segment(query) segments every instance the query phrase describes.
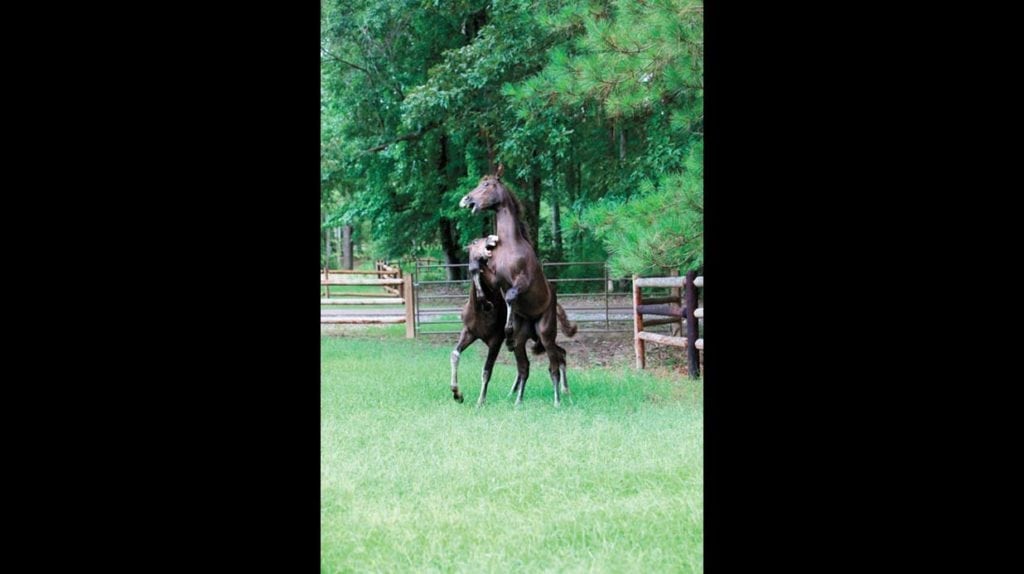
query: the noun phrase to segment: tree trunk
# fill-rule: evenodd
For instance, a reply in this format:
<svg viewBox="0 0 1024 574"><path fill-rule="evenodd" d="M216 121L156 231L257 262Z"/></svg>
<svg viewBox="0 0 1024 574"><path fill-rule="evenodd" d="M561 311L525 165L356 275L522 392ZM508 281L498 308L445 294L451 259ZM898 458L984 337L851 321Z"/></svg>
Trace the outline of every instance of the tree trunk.
<svg viewBox="0 0 1024 574"><path fill-rule="evenodd" d="M331 245L330 228L326 228L322 230L325 243L326 255L326 265L329 269L331 257ZM323 220L326 221L326 214Z"/></svg>
<svg viewBox="0 0 1024 574"><path fill-rule="evenodd" d="M625 131L624 127L620 126L619 131L619 156L620 162L624 162L626 158L626 152Z"/></svg>
<svg viewBox="0 0 1024 574"><path fill-rule="evenodd" d="M584 200L584 188L583 181L584 177L583 164L582 160L577 157L576 164L576 179L575 177L576 191L574 201L575 202ZM574 245L578 246L582 246L583 240L583 231L581 226L577 225Z"/></svg>
<svg viewBox="0 0 1024 574"><path fill-rule="evenodd" d="M576 199L582 198L583 188L583 183L582 185L583 177L582 162L577 158L576 167L577 171L576 184Z"/></svg>
<svg viewBox="0 0 1024 574"><path fill-rule="evenodd" d="M484 8L472 14L465 19L463 25L463 32L468 38L469 42L472 42L477 36L479 31L488 21L488 16L486 8Z"/></svg>
<svg viewBox="0 0 1024 574"><path fill-rule="evenodd" d="M525 216L526 221L536 253L540 258L539 235L540 228L539 222L542 180L540 174L540 169L537 163L538 152L535 149L532 154L532 159L533 167L531 171L529 186L531 193L524 207L527 212Z"/></svg>
<svg viewBox="0 0 1024 574"><path fill-rule="evenodd" d="M567 205L573 206L580 197L580 191L581 167L576 143L574 140L570 150L569 160L565 164L567 168L565 172L565 189L567 200ZM569 245L570 253L574 254L579 246L579 238L578 234L570 234L569 241Z"/></svg>
<svg viewBox="0 0 1024 574"><path fill-rule="evenodd" d="M535 170L531 178L531 186L532 194L528 209L529 213L528 222L534 243L536 252L540 257L539 238L539 221L542 180L539 174L539 170Z"/></svg>
<svg viewBox="0 0 1024 574"><path fill-rule="evenodd" d="M332 233L337 246L336 257L336 264L339 269L343 268L342 267L342 253L343 249L342 240L342 231L340 227L334 228Z"/></svg>
<svg viewBox="0 0 1024 574"><path fill-rule="evenodd" d="M447 217L441 217L439 223L440 238L447 266L447 280L458 280L463 278L462 267L450 267L463 262L460 259L460 250L458 245L457 234L453 224ZM441 133L439 144L440 149L438 166L439 182L438 194L443 197L448 187L447 171L448 167L448 139L446 134Z"/></svg>
<svg viewBox="0 0 1024 574"><path fill-rule="evenodd" d="M352 234L352 227L349 223L342 227L342 238L343 260L343 269L353 270Z"/></svg>
<svg viewBox="0 0 1024 574"><path fill-rule="evenodd" d="M440 226L441 242L445 257L445 263L450 266L461 263L460 256L460 250L454 232L454 227L449 219L442 217L440 220ZM463 278L462 267L447 267L447 280L458 280Z"/></svg>
<svg viewBox="0 0 1024 574"><path fill-rule="evenodd" d="M558 198L558 194L552 193L550 198L552 205L552 235L554 244L553 259L556 261L563 261L563 248L560 215L560 208Z"/></svg>
<svg viewBox="0 0 1024 574"><path fill-rule="evenodd" d="M352 240L353 262L354 264L354 260L362 255L362 233L356 235L354 227L352 229Z"/></svg>

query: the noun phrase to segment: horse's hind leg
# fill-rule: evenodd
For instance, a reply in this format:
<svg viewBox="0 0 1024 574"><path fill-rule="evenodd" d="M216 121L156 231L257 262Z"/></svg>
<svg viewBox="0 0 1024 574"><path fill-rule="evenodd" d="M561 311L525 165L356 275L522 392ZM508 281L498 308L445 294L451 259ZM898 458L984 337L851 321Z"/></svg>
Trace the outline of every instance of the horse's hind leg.
<svg viewBox="0 0 1024 574"><path fill-rule="evenodd" d="M481 381L482 380L480 396L478 400L477 407L481 407L485 401L489 381L491 377L492 368L495 361L501 348L501 339L492 340L488 345L488 353L482 373Z"/></svg>
<svg viewBox="0 0 1024 574"><path fill-rule="evenodd" d="M451 369L451 390L453 394L453 399L460 403L464 402L464 399L458 388L457 373L460 356L461 352L475 341L478 338L463 327L458 342L450 357Z"/></svg>
<svg viewBox="0 0 1024 574"><path fill-rule="evenodd" d="M517 371L517 374L515 380L509 392L506 396L506 398L510 397L515 394L518 389L520 382L520 377Z"/></svg>
<svg viewBox="0 0 1024 574"><path fill-rule="evenodd" d="M524 274L520 274L514 281L512 287L506 291L502 292L506 303L508 312L505 329L506 340L510 350L513 350L514 331L519 330L520 324L518 321L514 322L513 317L513 308L516 304L519 293L526 290L529 286L529 277Z"/></svg>
<svg viewBox="0 0 1024 574"><path fill-rule="evenodd" d="M516 392L516 398L515 405L521 404L526 381L529 375L529 361L526 350L526 337L522 335L523 331L520 329L514 348L514 354L516 359L518 375L516 383L513 387L513 392Z"/></svg>
<svg viewBox="0 0 1024 574"><path fill-rule="evenodd" d="M514 316L512 306L512 302L507 299L507 293L503 290L501 290L502 295L506 302L507 314L504 329L506 340L509 350L513 350L514 348L513 336L514 330Z"/></svg>
<svg viewBox="0 0 1024 574"><path fill-rule="evenodd" d="M511 303L506 303L507 309L507 316L505 328L505 335L511 342L512 338L514 325L514 316Z"/></svg>
<svg viewBox="0 0 1024 574"><path fill-rule="evenodd" d="M510 351L514 351L518 336L517 338L516 333L522 330L523 318L513 313L511 304L507 304L507 316L505 330L505 341L507 346Z"/></svg>
<svg viewBox="0 0 1024 574"><path fill-rule="evenodd" d="M560 381L558 369L557 367L549 367L549 371L551 378L553 386L554 398L554 406L559 407L561 402L560 391Z"/></svg>
<svg viewBox="0 0 1024 574"><path fill-rule="evenodd" d="M566 352L564 348L556 345L559 359L558 364L559 375L560 375L561 390L563 394L568 394L570 391L567 383L566 372Z"/></svg>
<svg viewBox="0 0 1024 574"><path fill-rule="evenodd" d="M544 349L538 338L533 335L533 328L531 323L525 319L520 322L520 326L522 327L522 341L519 343L525 346L525 342L532 340L535 344L533 349L534 353L543 353ZM510 396L515 393L520 382L518 377L508 395Z"/></svg>
<svg viewBox="0 0 1024 574"><path fill-rule="evenodd" d="M565 386L563 365L564 365L565 350L556 344L557 326L557 320L552 307L535 323L535 328L548 355L549 361L549 372L552 382L554 394L554 405L559 407L561 401L560 392Z"/></svg>

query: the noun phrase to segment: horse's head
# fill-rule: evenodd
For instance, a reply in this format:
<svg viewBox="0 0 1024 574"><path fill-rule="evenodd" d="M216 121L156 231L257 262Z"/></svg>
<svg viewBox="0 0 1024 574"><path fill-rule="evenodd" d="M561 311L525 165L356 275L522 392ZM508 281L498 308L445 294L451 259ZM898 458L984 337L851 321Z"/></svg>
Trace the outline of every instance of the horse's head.
<svg viewBox="0 0 1024 574"><path fill-rule="evenodd" d="M469 259L468 268L476 291L478 304L482 304L488 311L492 306L487 300L481 284L480 277L481 271L486 268L485 261L492 256L492 250L497 244L499 240L498 235L490 235L484 238L479 238L472 241L466 248L469 254Z"/></svg>
<svg viewBox="0 0 1024 574"><path fill-rule="evenodd" d="M483 238L478 238L472 241L466 248L469 254L469 259L471 267L475 263L479 264L479 262L488 259L492 256L492 249L497 246L499 239L497 235L490 235Z"/></svg>
<svg viewBox="0 0 1024 574"><path fill-rule="evenodd" d="M506 190L500 179L504 167L499 165L496 175L488 175L483 177L476 188L460 200L459 207L471 207L473 215L479 211L493 208L505 200L506 194Z"/></svg>

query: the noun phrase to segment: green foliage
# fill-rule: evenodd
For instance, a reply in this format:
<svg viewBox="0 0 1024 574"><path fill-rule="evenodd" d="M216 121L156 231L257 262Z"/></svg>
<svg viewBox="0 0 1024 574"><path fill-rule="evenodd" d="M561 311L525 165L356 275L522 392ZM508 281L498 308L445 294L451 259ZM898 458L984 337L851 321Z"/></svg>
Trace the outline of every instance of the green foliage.
<svg viewBox="0 0 1024 574"><path fill-rule="evenodd" d="M583 219L583 225L588 226L606 243L611 253L609 264L611 271L618 275L660 275L674 269L684 271L701 269L703 262L703 206L702 145L693 148L685 171L664 176L656 183L651 180L643 180L639 196L628 202L611 200L603 201L587 211Z"/></svg>
<svg viewBox="0 0 1024 574"><path fill-rule="evenodd" d="M703 137L703 4L689 0L516 0L503 1L363 0L343 2L322 2L321 155L321 200L330 215L327 225L370 220L372 245L382 258L435 253L446 243L464 244L487 231L488 222L457 208L458 200L500 161L506 165L506 178L528 208L529 223L537 236L542 258L555 256L550 210L556 202L561 212L562 259L604 258L611 253L618 270L655 270L702 264L702 191L699 147ZM635 228L660 206L679 220L663 223L655 235Z"/></svg>
<svg viewBox="0 0 1024 574"><path fill-rule="evenodd" d="M599 100L608 118L631 117L659 111L666 107L682 108L679 99L691 104L703 97L703 9L700 2L689 0L638 2L634 0L618 0L610 3L593 2L589 8L560 12L560 16L548 19L549 25L571 28L576 22L584 31L567 44L550 50L547 66L538 74L523 83L518 95L524 98L558 100L568 105L576 105L585 100Z"/></svg>

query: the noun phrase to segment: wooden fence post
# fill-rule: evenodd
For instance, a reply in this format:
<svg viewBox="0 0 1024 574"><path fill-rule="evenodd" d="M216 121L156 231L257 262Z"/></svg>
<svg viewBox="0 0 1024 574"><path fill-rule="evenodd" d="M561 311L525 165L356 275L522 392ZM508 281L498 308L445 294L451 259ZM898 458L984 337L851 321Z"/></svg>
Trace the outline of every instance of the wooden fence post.
<svg viewBox="0 0 1024 574"><path fill-rule="evenodd" d="M684 316L680 316L678 323L673 325L671 334L674 336L684 336ZM683 289L674 286L670 291L670 296L675 297L681 306L683 303ZM671 269L669 275L671 277L675 277L679 276L679 269Z"/></svg>
<svg viewBox="0 0 1024 574"><path fill-rule="evenodd" d="M698 353L696 342L698 338L698 321L694 314L697 307L697 294L695 282L696 276L696 271L690 271L686 273L685 296L685 315L687 346L687 354L689 375L691 379L697 379L700 373L700 369Z"/></svg>
<svg viewBox="0 0 1024 574"><path fill-rule="evenodd" d="M639 338L639 334L643 329L643 319L641 314L638 309L642 302L640 287L637 284L638 275L633 274L633 294L634 316L634 337L636 357L636 365L638 369L645 369L645 341Z"/></svg>
<svg viewBox="0 0 1024 574"><path fill-rule="evenodd" d="M406 337L411 339L415 337L415 324L414 307L415 303L413 294L412 275L405 275L403 279L403 291L405 303L405 311Z"/></svg>

